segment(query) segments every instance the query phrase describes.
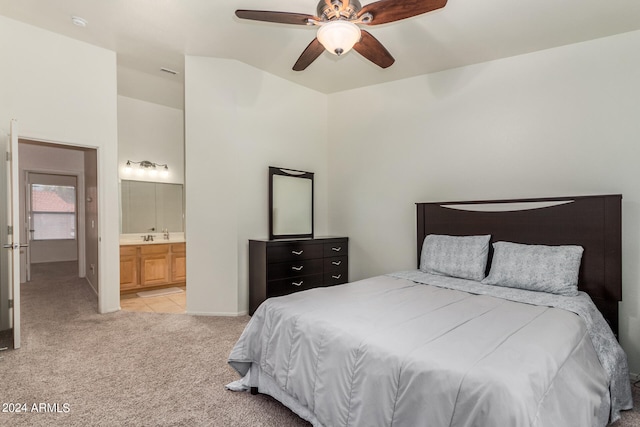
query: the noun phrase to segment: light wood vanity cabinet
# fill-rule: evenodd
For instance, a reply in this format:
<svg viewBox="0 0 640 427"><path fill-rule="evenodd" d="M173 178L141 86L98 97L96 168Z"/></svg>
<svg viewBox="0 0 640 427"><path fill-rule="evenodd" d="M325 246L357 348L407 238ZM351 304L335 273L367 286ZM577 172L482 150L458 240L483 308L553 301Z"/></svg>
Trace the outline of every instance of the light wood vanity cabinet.
<svg viewBox="0 0 640 427"><path fill-rule="evenodd" d="M149 288L156 288L183 284L186 280L186 254L185 243L167 244L127 245L120 246L120 278L121 292L134 291Z"/></svg>
<svg viewBox="0 0 640 427"><path fill-rule="evenodd" d="M172 244L171 247L171 280L174 282L182 282L186 281L186 251L185 244Z"/></svg>
<svg viewBox="0 0 640 427"><path fill-rule="evenodd" d="M121 291L125 290L134 289L139 286L138 274L137 246L120 246L120 281Z"/></svg>

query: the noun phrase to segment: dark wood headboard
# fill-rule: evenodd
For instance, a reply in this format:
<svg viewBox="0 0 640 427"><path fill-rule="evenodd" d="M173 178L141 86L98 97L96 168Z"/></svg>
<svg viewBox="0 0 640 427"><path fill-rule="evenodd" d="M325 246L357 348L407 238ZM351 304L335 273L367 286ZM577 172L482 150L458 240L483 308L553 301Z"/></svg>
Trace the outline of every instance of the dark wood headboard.
<svg viewBox="0 0 640 427"><path fill-rule="evenodd" d="M443 202L437 203L417 203L417 242L418 266L423 240L429 234L466 235L492 234L492 241L506 241L528 244L561 245L566 244L581 245L584 249L579 275L579 289L589 294L617 336L618 332L618 302L622 299L621 268L621 195L604 195L600 196L586 196L505 200Z"/></svg>

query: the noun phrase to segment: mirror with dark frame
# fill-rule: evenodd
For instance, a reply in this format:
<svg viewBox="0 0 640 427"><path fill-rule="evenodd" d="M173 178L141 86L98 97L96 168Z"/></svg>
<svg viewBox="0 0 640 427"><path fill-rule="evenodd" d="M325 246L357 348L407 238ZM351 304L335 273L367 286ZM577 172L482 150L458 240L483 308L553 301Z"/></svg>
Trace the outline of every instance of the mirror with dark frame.
<svg viewBox="0 0 640 427"><path fill-rule="evenodd" d="M280 239L303 238L314 238L314 196L313 192L314 176L313 172L307 172L274 167L269 167L269 236L270 240Z"/></svg>

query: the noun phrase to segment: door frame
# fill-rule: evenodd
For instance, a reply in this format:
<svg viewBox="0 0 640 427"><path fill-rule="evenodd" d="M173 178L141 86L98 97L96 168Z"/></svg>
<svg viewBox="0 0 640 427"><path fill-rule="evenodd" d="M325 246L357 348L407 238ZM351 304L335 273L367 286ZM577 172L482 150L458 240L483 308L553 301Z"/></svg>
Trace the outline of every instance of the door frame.
<svg viewBox="0 0 640 427"><path fill-rule="evenodd" d="M96 171L96 186L98 190L98 196L96 201L98 205L96 212L96 222L95 227L97 231L97 253L96 266L98 273L103 271L102 265L103 255L101 245L101 215L104 208L101 203L102 196L100 195L101 191L100 184L103 178L102 173L101 162L102 148L96 145L82 144L74 143L62 140L56 140L45 138L41 136L32 136L28 134L18 134L18 140L24 140L56 146L69 149L91 150L95 151L96 155L95 167ZM104 299L109 297L103 294L106 290L103 286L105 286L101 277L103 272L95 276L98 283L91 283L90 285L96 293L98 298L97 308L99 313L105 313L110 311L104 309ZM86 255L86 232L85 235L85 242L82 253ZM84 206L84 194L82 200L83 210L86 216L86 210ZM82 178L83 190L85 185L85 180L83 175ZM86 261L83 270L86 279ZM69 172L64 173L69 175Z"/></svg>
<svg viewBox="0 0 640 427"><path fill-rule="evenodd" d="M24 169L24 211L21 220L22 230L26 230L25 237L25 242L31 243L31 239L29 235L27 217L29 213L30 203L30 187L29 174L40 174L72 176L76 178L76 204L77 210L76 214L77 228L77 238L78 276L82 278L86 277L86 240L85 217L86 213L85 198L85 180L83 171L67 170L58 170L34 168L36 169ZM26 260L21 264L29 263L29 256L25 256ZM29 265L26 265L27 271L29 270ZM19 138L19 142L24 139L26 138ZM27 279L30 275L27 273Z"/></svg>

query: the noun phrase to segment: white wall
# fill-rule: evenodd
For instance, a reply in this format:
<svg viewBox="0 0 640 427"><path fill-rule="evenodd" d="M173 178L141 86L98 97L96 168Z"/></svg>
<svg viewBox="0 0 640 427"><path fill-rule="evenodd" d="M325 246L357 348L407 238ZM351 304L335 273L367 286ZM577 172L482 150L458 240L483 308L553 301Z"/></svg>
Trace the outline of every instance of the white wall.
<svg viewBox="0 0 640 427"><path fill-rule="evenodd" d="M120 59L117 66L118 85L118 93L123 96L133 99L143 99L152 103L166 106L181 110L184 110L184 84L181 74L175 75L164 74L160 75L156 72L152 73L147 70L143 71L130 67Z"/></svg>
<svg viewBox="0 0 640 427"><path fill-rule="evenodd" d="M629 357L632 372L640 372L640 272L638 267L640 255L640 119L640 55L640 31L617 36L341 93L329 95L329 123L339 121L343 111L350 111L350 118L358 126L331 128L329 137L330 219L331 232L350 235L350 278L354 280L395 270L416 268L415 202L623 193L623 302L621 306L621 342Z"/></svg>
<svg viewBox="0 0 640 427"><path fill-rule="evenodd" d="M121 179L176 183L184 184L184 114L182 110L118 95L118 162ZM127 160L138 161L148 160L158 164L167 164L169 168L169 176L165 178L159 173L156 178L145 176L141 177L133 173L123 172Z"/></svg>
<svg viewBox="0 0 640 427"><path fill-rule="evenodd" d="M186 56L185 88L187 261L187 312L199 314L239 314L248 310L248 238L268 238L268 165L315 172L315 235L327 234L327 97L236 61Z"/></svg>
<svg viewBox="0 0 640 427"><path fill-rule="evenodd" d="M117 102L116 57L114 52L106 50L0 16L0 54L6 66L0 67L0 144L6 144L10 118L18 119L19 137L97 148L98 162L99 232L100 236L99 263L108 267L100 269L99 286L99 308L102 313L119 309L118 192L117 145Z"/></svg>

